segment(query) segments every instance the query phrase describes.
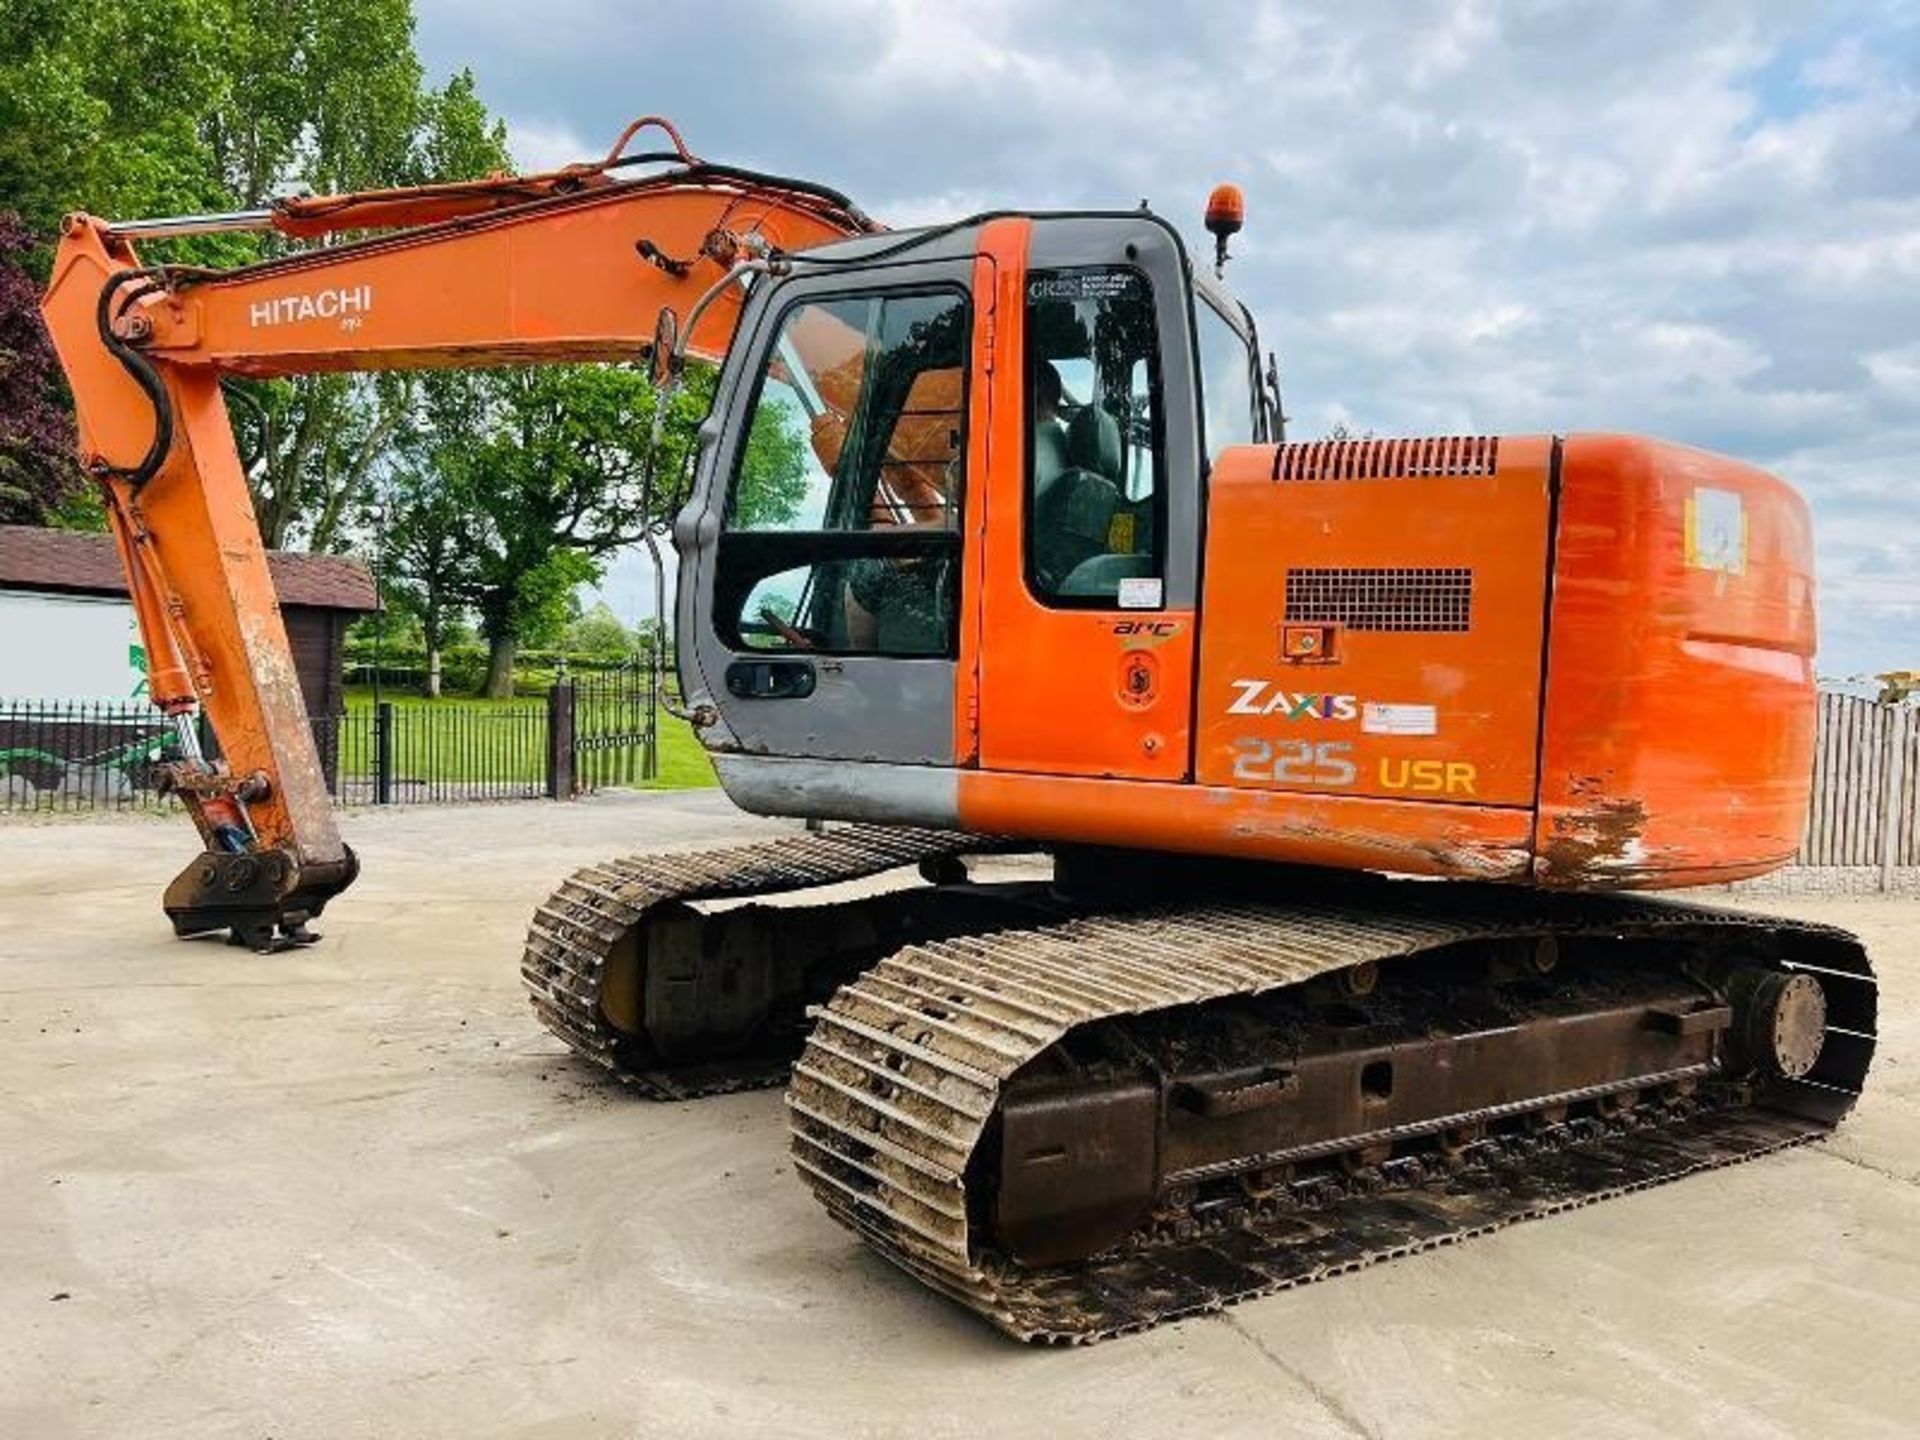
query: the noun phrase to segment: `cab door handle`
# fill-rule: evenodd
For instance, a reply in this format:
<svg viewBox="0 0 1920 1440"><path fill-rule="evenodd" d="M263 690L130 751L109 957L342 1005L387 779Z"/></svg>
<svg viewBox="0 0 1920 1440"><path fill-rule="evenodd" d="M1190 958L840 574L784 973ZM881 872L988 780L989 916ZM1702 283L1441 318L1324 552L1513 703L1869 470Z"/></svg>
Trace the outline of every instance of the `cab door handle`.
<svg viewBox="0 0 1920 1440"><path fill-rule="evenodd" d="M813 662L806 660L769 660L735 661L725 671L725 682L730 694L743 699L800 699L812 695L816 686L816 674Z"/></svg>

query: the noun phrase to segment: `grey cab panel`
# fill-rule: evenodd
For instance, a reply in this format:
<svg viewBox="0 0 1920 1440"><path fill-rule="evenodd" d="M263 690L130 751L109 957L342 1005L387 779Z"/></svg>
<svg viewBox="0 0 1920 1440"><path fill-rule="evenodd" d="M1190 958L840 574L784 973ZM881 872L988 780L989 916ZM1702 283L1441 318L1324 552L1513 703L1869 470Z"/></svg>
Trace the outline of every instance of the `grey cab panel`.
<svg viewBox="0 0 1920 1440"><path fill-rule="evenodd" d="M689 703L714 706L722 722L702 735L709 745L750 754L926 765L955 764L954 692L960 603L960 507L965 491L973 332L980 319L972 289L974 228L929 237L882 236L826 248L816 254L828 261L864 260L857 268L802 262L792 277L756 286L720 379L688 504L674 525L682 568L677 614L681 679Z"/></svg>

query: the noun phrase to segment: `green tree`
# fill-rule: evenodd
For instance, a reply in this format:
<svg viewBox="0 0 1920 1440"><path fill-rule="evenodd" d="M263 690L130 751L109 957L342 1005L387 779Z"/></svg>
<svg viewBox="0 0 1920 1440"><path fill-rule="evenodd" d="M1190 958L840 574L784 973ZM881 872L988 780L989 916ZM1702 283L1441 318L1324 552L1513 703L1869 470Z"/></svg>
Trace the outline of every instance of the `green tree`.
<svg viewBox="0 0 1920 1440"><path fill-rule="evenodd" d="M103 0L11 0L0 15L0 188L39 239L50 243L61 215L74 208L117 217L255 207L288 190L337 191L425 178L433 159L467 162L460 143L428 132L492 133L484 115L446 114L475 106L471 76L456 77L443 92L425 91L413 43L412 0L150 0L135 8ZM193 240L168 257L232 262L257 257L277 242L256 235Z"/></svg>
<svg viewBox="0 0 1920 1440"><path fill-rule="evenodd" d="M37 310L37 289L30 277L8 263L31 246L26 229L9 212L0 212L0 522L45 524L75 503L84 490L84 479L75 461L72 425L61 397L56 357Z"/></svg>
<svg viewBox="0 0 1920 1440"><path fill-rule="evenodd" d="M417 385L405 374L305 376L290 380L234 383L236 426L263 535L270 546L281 546L297 535L314 551L338 550L365 520L375 470L394 448L417 396ZM472 73L463 71L440 90L400 99L403 74L417 83L417 66L401 66L385 79L391 110L408 115L411 131L399 137L365 119L342 127L348 141L389 150L380 172L357 173L316 146L311 163L319 188L336 189L478 176L509 167L504 125L490 116L477 97Z"/></svg>
<svg viewBox="0 0 1920 1440"><path fill-rule="evenodd" d="M422 401L406 442L411 470L425 479L395 515L394 534L415 523L405 512L443 504L468 520L466 555L474 570L460 593L475 614L489 650L486 694L510 695L517 649L565 626L575 588L600 579L607 556L670 518L713 393L714 377L706 367L694 367L671 397L654 466L651 505L644 492L656 392L641 368L622 365L565 365L431 374L420 378ZM742 503L751 512L771 519L793 514L806 492L803 444L771 424L754 427L743 460Z"/></svg>
<svg viewBox="0 0 1920 1440"><path fill-rule="evenodd" d="M155 0L137 7L114 6L103 0L12 0L0 10L0 189L41 247L31 269L41 278L60 217L70 209L125 216L218 209L228 199L199 130L204 118L230 103L231 87L224 58L235 0Z"/></svg>
<svg viewBox="0 0 1920 1440"><path fill-rule="evenodd" d="M124 215L217 208L224 199L195 130L196 107L179 104L181 93L217 99L224 89L217 60L221 45L220 6L205 0L162 0L134 11L91 0L10 0L0 7L0 193L17 216L0 248L0 426L1 516L12 522L101 526L97 501L73 461L70 401L38 314L38 301L62 214L80 208ZM202 240L191 258L220 259L218 251ZM165 74L167 85L143 84L141 77Z"/></svg>
<svg viewBox="0 0 1920 1440"><path fill-rule="evenodd" d="M42 280L60 215L74 209L124 217L258 207L291 190L336 191L484 174L508 167L504 127L487 113L465 71L437 90L425 89L413 44L412 0L154 0L134 8L93 0L10 0L0 11L0 194L19 210L35 243L24 268ZM399 377L318 376L230 386L237 434L267 543L337 550L361 520L372 474L393 443L410 394ZM241 234L146 245L147 258L225 265L304 247L279 237Z"/></svg>
<svg viewBox="0 0 1920 1440"><path fill-rule="evenodd" d="M565 631L565 646L570 653L605 660L618 660L633 654L636 646L636 637L604 601L600 601L570 622Z"/></svg>
<svg viewBox="0 0 1920 1440"><path fill-rule="evenodd" d="M292 186L326 194L405 182L417 166L420 130L428 105L414 48L412 0L224 0L228 25L221 63L229 81L226 104L208 109L200 131L226 192L244 207L258 206Z"/></svg>
<svg viewBox="0 0 1920 1440"><path fill-rule="evenodd" d="M373 470L391 449L410 403L412 386L405 376L328 374L265 382L232 380L225 387L234 428L263 540L271 548L286 548L298 539L313 551L340 550L365 515Z"/></svg>
<svg viewBox="0 0 1920 1440"><path fill-rule="evenodd" d="M428 696L439 697L442 686L442 657L462 621L466 599L477 586L478 570L469 543L470 517L457 492L440 483L437 473L403 464L391 477L376 522L388 593L396 606L417 619L425 652Z"/></svg>
<svg viewBox="0 0 1920 1440"><path fill-rule="evenodd" d="M734 513L738 523L759 526L777 525L796 517L807 496L809 448L803 434L780 423L771 407L757 407L742 459ZM703 418L713 406L718 371L705 365L691 368L681 382L687 410ZM681 497L675 496L668 503L677 506Z"/></svg>
<svg viewBox="0 0 1920 1440"><path fill-rule="evenodd" d="M498 697L512 694L514 661L520 644L565 625L574 588L600 576L602 556L639 538L645 523L641 494L655 392L639 369L622 366L547 366L426 377L429 454L456 505L471 517L470 552L477 574L468 593L490 653L484 693ZM668 425L662 460L676 467L692 437L690 425Z"/></svg>

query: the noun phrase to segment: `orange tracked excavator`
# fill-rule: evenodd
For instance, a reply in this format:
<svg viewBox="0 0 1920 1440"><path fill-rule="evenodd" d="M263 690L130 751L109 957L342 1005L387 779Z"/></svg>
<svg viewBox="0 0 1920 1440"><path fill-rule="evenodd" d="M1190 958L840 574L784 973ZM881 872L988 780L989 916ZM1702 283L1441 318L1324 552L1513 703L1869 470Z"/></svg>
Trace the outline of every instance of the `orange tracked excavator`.
<svg viewBox="0 0 1920 1440"><path fill-rule="evenodd" d="M281 202L253 215L66 224L44 311L75 392L85 464L101 483L149 652L152 697L181 727L173 780L205 843L164 900L180 934L225 930L261 950L292 942L356 872L330 811L221 394L221 375L646 358L667 386L690 355L720 368L690 477L658 477L680 562L675 628L681 702L731 798L754 813L852 823L736 849L608 861L570 876L533 918L521 966L536 1014L575 1051L659 1097L785 1081L795 1167L830 1212L909 1273L1024 1339L1094 1339L1820 1136L1843 1117L1865 1079L1874 1043L1875 982L1859 943L1840 931L1636 894L1760 875L1796 850L1812 757L1814 602L1807 507L1774 476L1695 449L1614 434L1288 443L1250 315L1217 283L1241 203L1227 186L1211 202L1212 278L1154 213L1000 213L891 233L823 186L699 161L661 121L636 123L604 161L542 175ZM141 263L134 242L243 227L339 241L226 272ZM796 439L805 488L772 501L743 482L748 435L765 425ZM224 759L197 751L193 715L210 720ZM628 154L650 122L671 147Z"/></svg>

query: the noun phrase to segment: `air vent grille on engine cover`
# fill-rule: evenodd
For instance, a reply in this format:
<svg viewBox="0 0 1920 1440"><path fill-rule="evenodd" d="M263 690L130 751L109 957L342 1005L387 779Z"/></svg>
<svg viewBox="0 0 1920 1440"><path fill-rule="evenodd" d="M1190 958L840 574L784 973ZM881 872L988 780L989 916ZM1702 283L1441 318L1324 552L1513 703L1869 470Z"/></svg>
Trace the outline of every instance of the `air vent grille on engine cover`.
<svg viewBox="0 0 1920 1440"><path fill-rule="evenodd" d="M1275 454L1273 480L1303 481L1477 477L1494 475L1497 466L1498 436L1458 436L1379 440L1331 440L1279 446Z"/></svg>
<svg viewBox="0 0 1920 1440"><path fill-rule="evenodd" d="M1464 632L1470 629L1473 571L1465 567L1430 567L1426 568L1313 568L1289 570L1286 580L1285 619L1289 622L1337 624L1358 632Z"/></svg>

